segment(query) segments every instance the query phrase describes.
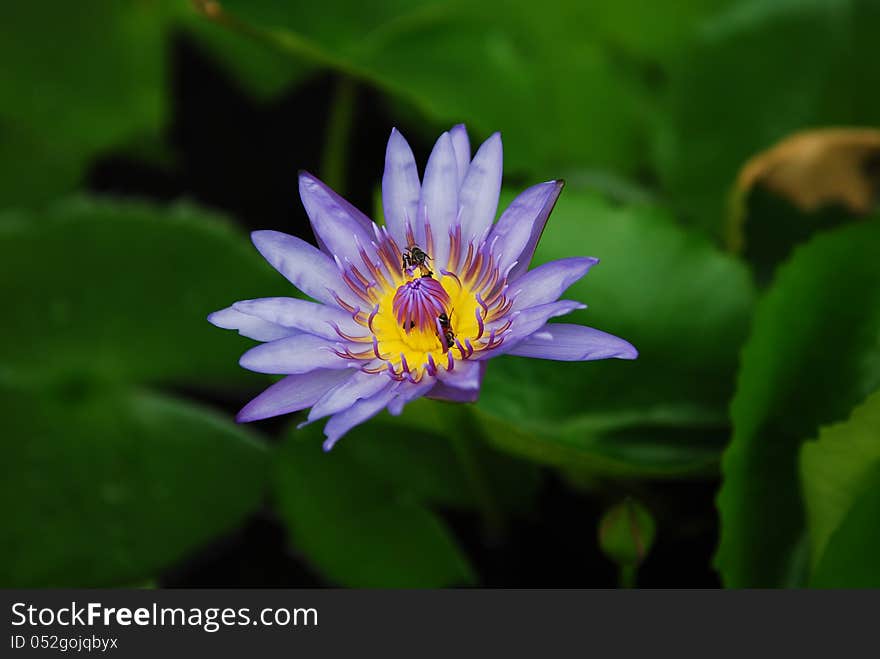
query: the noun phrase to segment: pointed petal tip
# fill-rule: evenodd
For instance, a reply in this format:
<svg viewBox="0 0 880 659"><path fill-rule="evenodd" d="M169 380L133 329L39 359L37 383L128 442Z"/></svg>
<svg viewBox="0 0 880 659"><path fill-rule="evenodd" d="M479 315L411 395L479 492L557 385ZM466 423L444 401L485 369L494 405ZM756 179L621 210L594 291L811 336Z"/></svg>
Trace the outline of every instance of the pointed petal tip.
<svg viewBox="0 0 880 659"><path fill-rule="evenodd" d="M389 136L386 149L386 153L390 149L396 145L404 146L403 145L409 146L406 139L400 130L396 127L392 127Z"/></svg>
<svg viewBox="0 0 880 659"><path fill-rule="evenodd" d="M309 188L320 186L321 184L320 180L315 176L306 170L302 169L298 171L298 182L301 191L305 185Z"/></svg>
<svg viewBox="0 0 880 659"><path fill-rule="evenodd" d="M621 351L615 357L619 359L630 360L636 360L639 356L639 351L631 344L621 339L621 341L626 345L621 347Z"/></svg>
<svg viewBox="0 0 880 659"><path fill-rule="evenodd" d="M250 401L235 415L235 422L241 424L249 423L274 416L274 414L268 413L263 413L255 412L256 406L253 401Z"/></svg>
<svg viewBox="0 0 880 659"><path fill-rule="evenodd" d="M248 357L251 352L251 350L249 350L240 356L239 361L239 366L248 370L252 369L247 365L252 363L252 359Z"/></svg>
<svg viewBox="0 0 880 659"><path fill-rule="evenodd" d="M286 236L282 233L274 230L256 230L251 232L250 236L252 242L258 250L262 252L261 246L265 246L269 242L280 237Z"/></svg>

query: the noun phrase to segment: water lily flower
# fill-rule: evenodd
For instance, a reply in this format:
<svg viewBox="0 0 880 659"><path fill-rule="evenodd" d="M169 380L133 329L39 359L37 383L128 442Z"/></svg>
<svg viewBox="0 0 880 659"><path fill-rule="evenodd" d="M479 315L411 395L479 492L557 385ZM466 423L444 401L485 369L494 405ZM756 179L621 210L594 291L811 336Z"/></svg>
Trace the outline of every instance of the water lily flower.
<svg viewBox="0 0 880 659"><path fill-rule="evenodd" d="M503 354L564 361L581 361L611 358L634 359L638 352L627 341L590 327L547 321L585 306L573 300L559 300L560 295L599 261L590 257L563 258L528 270L535 248L564 183L557 180L541 183L522 192L494 223L502 179L502 141L496 132L472 156L465 127L459 124L438 138L420 181L412 149L395 128L388 141L382 187L385 226L379 226L309 173L300 173L299 190L319 247L277 231L256 231L251 235L255 246L270 264L313 301L276 297L241 301L208 316L211 323L263 342L245 353L239 363L249 371L286 375L247 404L236 417L242 423L310 408L307 423L327 417L325 451L352 428L386 409L398 415L407 403L420 397L472 403L478 397L487 360Z"/></svg>

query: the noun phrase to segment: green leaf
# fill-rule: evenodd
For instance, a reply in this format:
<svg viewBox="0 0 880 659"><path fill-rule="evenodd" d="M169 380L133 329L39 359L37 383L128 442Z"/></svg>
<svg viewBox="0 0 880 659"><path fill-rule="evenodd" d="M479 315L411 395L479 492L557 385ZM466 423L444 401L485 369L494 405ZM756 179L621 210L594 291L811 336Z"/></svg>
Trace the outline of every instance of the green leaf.
<svg viewBox="0 0 880 659"><path fill-rule="evenodd" d="M782 585L786 581L797 547L804 533L805 523L798 476L798 453L804 440L817 435L820 426L838 421L880 385L880 270L877 266L877 255L880 250L880 223L876 219L825 233L795 251L790 260L778 269L776 279L757 307L751 335L742 356L736 396L731 407L735 435L723 459L723 486L718 498L722 529L716 563L727 585L734 587Z"/></svg>
<svg viewBox="0 0 880 659"><path fill-rule="evenodd" d="M441 521L424 504L432 500L454 505L467 505L473 498L466 480L456 465L443 438L416 431L404 432L401 425L387 425L384 416L354 430L329 453L322 453L320 433L316 426L293 434L280 449L276 472L276 491L280 511L296 548L332 582L351 587L436 587L473 583L474 577L470 565Z"/></svg>
<svg viewBox="0 0 880 659"><path fill-rule="evenodd" d="M812 562L813 568L818 564L832 535L841 525L858 499L868 488L877 486L876 472L880 469L880 392L875 392L864 404L855 409L847 421L822 429L817 440L805 443L801 449L800 466L808 528L810 533Z"/></svg>
<svg viewBox="0 0 880 659"><path fill-rule="evenodd" d="M218 217L182 204L171 209L130 202L98 202L81 199L66 202L40 212L7 213L0 215L0 294L9 310L0 329L0 376L18 382L46 382L70 377L201 385L210 389L236 382L258 383L262 378L246 375L236 362L247 342L233 333L217 329L207 322L206 315L239 299L296 293L291 285L267 265L245 237Z"/></svg>
<svg viewBox="0 0 880 659"><path fill-rule="evenodd" d="M669 121L658 135L657 165L665 186L677 207L686 212L689 221L711 233L720 235L726 213L725 204L740 167L751 157L796 131L819 126L874 125L880 118L880 69L870 63L875 59L875 36L880 27L880 6L872 0L787 0L779 2L751 1L739 3L707 25L673 71Z"/></svg>
<svg viewBox="0 0 880 659"><path fill-rule="evenodd" d="M0 547L0 582L6 587L81 587L118 586L145 581L214 536L229 529L261 503L266 477L266 454L247 432L203 409L153 394L92 387L82 384L48 394L32 394L4 387L0 391L0 414L4 420L2 472L0 494L4 532Z"/></svg>
<svg viewBox="0 0 880 659"><path fill-rule="evenodd" d="M745 248L742 253L743 258L748 261L760 286L765 286L769 283L775 270L791 253L795 246L806 242L814 234L861 219L837 205L825 207L819 211L808 213L799 209L787 201L759 187L752 192L745 201L748 217L745 227Z"/></svg>
<svg viewBox="0 0 880 659"><path fill-rule="evenodd" d="M55 3L5 2L0 9L0 60L11 64L0 75L0 207L40 204L75 190L93 158L136 141L157 140L168 117L171 38L175 31L186 31L221 61L251 93L266 99L305 75L311 67L294 62L285 54L253 39L243 38L210 24L185 0L81 0Z"/></svg>
<svg viewBox="0 0 880 659"><path fill-rule="evenodd" d="M460 508L479 509L497 516L530 511L539 483L539 472L535 466L494 450L486 445L476 426L470 406L422 399L409 403L401 416L382 415L363 426L353 429L346 437L346 451L359 466L398 490L402 490L421 501Z"/></svg>
<svg viewBox="0 0 880 659"><path fill-rule="evenodd" d="M74 3L4 3L0 15L0 59L8 64L0 78L0 134L12 134L0 142L0 178L17 178L19 169L36 176L42 163L61 162L44 170L39 186L32 184L19 188L3 187L10 196L0 199L0 204L37 202L69 190L78 181L82 168L92 155L144 133L157 134L167 109L164 95L166 64L162 20L167 12L167 2L144 2L112 0L84 0ZM28 142L38 146L32 153L13 146Z"/></svg>
<svg viewBox="0 0 880 659"><path fill-rule="evenodd" d="M645 93L640 71L619 66L614 50L604 47L593 9L579 2L557 3L551 11L530 2L467 3L462 1L361 3L340 1L324 3L318 12L308 5L277 0L223 0L219 22L252 32L302 61L333 69L379 87L415 106L438 126L466 120L476 135L501 130L507 135L505 164L509 171L531 171L579 165L605 166L631 172L643 154L642 100ZM602 130L585 130L583 126L601 126Z"/></svg>
<svg viewBox="0 0 880 659"><path fill-rule="evenodd" d="M618 0L614 2L595 2L589 7L594 25L598 25L604 38L629 56L639 58L645 65L659 61L665 64L680 52L690 41L696 28L708 17L718 12L722 7L734 4L737 0L679 0L671 12L669 6L662 3L647 3L636 0Z"/></svg>
<svg viewBox="0 0 880 659"><path fill-rule="evenodd" d="M75 188L80 181L88 156L85 150L59 148L51 136L21 125L12 125L0 119L0 206L14 206L25 205L51 198L58 194Z"/></svg>
<svg viewBox="0 0 880 659"><path fill-rule="evenodd" d="M873 469L864 475L863 489L830 539L812 578L811 585L820 588L880 588L880 571L877 566L880 553L880 526L877 522L880 517L880 464L875 463Z"/></svg>
<svg viewBox="0 0 880 659"><path fill-rule="evenodd" d="M270 100L314 71L314 67L306 62L296 61L278 48L247 35L240 34L205 20L204 16L187 6L190 11L182 12L176 27L183 28L203 49L220 62L244 89L259 100Z"/></svg>
<svg viewBox="0 0 880 659"><path fill-rule="evenodd" d="M744 266L717 251L703 238L682 232L664 211L646 206L618 207L590 195L566 189L555 209L537 251L535 264L567 256L586 255L600 257L601 263L564 295L589 304L590 308L561 319L602 329L631 341L641 353L633 362L614 360L586 363L566 363L510 357L493 360L488 367L477 411L494 444L537 461L564 466L580 466L609 474L644 476L676 476L713 470L726 437L726 406L731 394L738 351L746 333L754 293Z"/></svg>

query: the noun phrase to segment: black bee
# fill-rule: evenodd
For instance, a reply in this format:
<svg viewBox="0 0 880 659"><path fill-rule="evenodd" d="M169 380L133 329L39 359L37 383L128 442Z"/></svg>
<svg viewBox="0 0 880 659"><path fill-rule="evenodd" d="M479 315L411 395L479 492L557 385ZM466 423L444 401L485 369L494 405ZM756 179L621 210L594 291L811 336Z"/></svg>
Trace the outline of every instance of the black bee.
<svg viewBox="0 0 880 659"><path fill-rule="evenodd" d="M427 266L427 264L432 258L417 245L410 245L403 253L403 269L418 267L422 277L430 277L434 274Z"/></svg>
<svg viewBox="0 0 880 659"><path fill-rule="evenodd" d="M445 341L446 347L448 349L453 347L455 343L455 335L452 329L449 318L446 313L441 313L438 317L438 323L443 333L443 337Z"/></svg>

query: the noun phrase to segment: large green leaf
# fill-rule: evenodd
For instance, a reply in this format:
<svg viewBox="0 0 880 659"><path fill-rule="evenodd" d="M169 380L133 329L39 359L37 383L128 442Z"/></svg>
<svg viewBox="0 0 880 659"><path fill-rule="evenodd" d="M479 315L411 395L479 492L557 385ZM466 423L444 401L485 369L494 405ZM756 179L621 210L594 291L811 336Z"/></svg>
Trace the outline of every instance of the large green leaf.
<svg viewBox="0 0 880 659"><path fill-rule="evenodd" d="M677 206L685 211L690 222L718 235L724 223L728 194L743 163L794 131L825 125L875 125L880 123L880 70L875 65L875 36L880 27L880 5L872 0L786 0L779 2L752 0L740 3L708 24L681 60L672 77L670 120L658 140L657 163L664 183Z"/></svg>
<svg viewBox="0 0 880 659"><path fill-rule="evenodd" d="M351 587L435 587L471 583L474 577L469 564L438 517L424 505L436 500L454 506L470 505L475 496L444 438L420 432L417 426L390 424L381 417L353 431L329 453L322 453L320 432L316 426L294 433L280 449L276 474L276 493L281 514L289 529L293 545L332 582Z"/></svg>
<svg viewBox="0 0 880 659"><path fill-rule="evenodd" d="M65 167L52 166L42 172L41 185L3 186L3 204L39 201L53 194L63 193L76 183L82 168L90 156L144 133L157 133L166 109L164 92L166 65L162 18L167 12L168 1L142 2L131 0L84 0L75 3L57 2L48 7L42 3L6 2L0 10L0 59L7 63L0 75L0 134L12 134L0 142L0 178L16 177L20 168L37 177L40 163L61 162ZM26 142L34 145L32 150L6 148Z"/></svg>
<svg viewBox="0 0 880 659"><path fill-rule="evenodd" d="M876 219L825 233L795 251L790 260L778 269L775 281L757 307L751 337L744 350L736 394L731 407L735 435L723 459L724 483L718 498L722 525L721 542L716 561L726 584L735 587L781 585L791 579L802 583L803 575L789 575L804 534L804 513L798 477L798 454L803 440L816 436L821 425L840 421L880 383L880 269L876 265L880 248L880 222Z"/></svg>
<svg viewBox="0 0 880 659"><path fill-rule="evenodd" d="M592 195L566 189L554 211L538 249L536 263L567 256L588 255L599 257L602 262L564 295L589 304L590 309L572 314L562 320L594 326L628 339L641 353L633 363L615 360L589 363L567 363L507 357L490 362L477 409L494 443L542 462L633 475L666 476L710 470L716 463L726 436L726 405L731 394L738 351L746 332L754 292L744 266L714 249L705 239L683 232L664 211L646 206L616 207Z"/></svg>
<svg viewBox="0 0 880 659"><path fill-rule="evenodd" d="M0 215L0 292L8 310L0 331L0 376L19 381L44 381L75 376L158 382L190 383L212 388L232 382L258 382L257 376L246 376L236 362L246 342L232 333L216 329L206 321L207 314L240 299L294 293L294 288L266 264L244 236L217 217L184 204L168 210L146 204L79 200L59 204L44 212L10 212Z"/></svg>
<svg viewBox="0 0 880 659"><path fill-rule="evenodd" d="M178 13L174 27L181 28L234 76L237 83L260 100L268 100L313 71L314 67L308 62L295 60L274 45L208 21L198 9L199 3L182 0L186 4Z"/></svg>
<svg viewBox="0 0 880 659"><path fill-rule="evenodd" d="M855 410L846 422L822 429L817 440L803 444L800 459L801 475L810 539L812 563L814 567L819 563L831 536L841 525L859 497L868 489L880 483L872 475L880 469L880 391Z"/></svg>
<svg viewBox="0 0 880 659"><path fill-rule="evenodd" d="M121 586L147 579L219 533L229 529L262 501L267 466L266 453L245 431L200 408L152 394L78 384L40 395L4 387L0 391L0 415L3 419L0 500L4 529L0 543L0 583L6 587L68 587Z"/></svg>
<svg viewBox="0 0 880 659"><path fill-rule="evenodd" d="M595 10L579 2L557 3L550 9L526 1L477 3L455 0L366 3L340 0L323 3L318 11L312 5L271 0L224 0L222 22L236 26L243 20L254 32L300 59L337 70L377 86L414 105L438 126L466 120L478 135L501 129L507 136L507 166L510 171L601 165L631 172L641 156L644 131L641 101L645 92L637 67L620 66L615 49L607 46Z"/></svg>
<svg viewBox="0 0 880 659"><path fill-rule="evenodd" d="M880 517L880 464L875 463L873 469L865 474L862 491L830 538L822 557L814 572L811 585L820 588L880 588L880 570L877 565L880 554L880 526L877 522Z"/></svg>
<svg viewBox="0 0 880 659"><path fill-rule="evenodd" d="M0 206L37 205L77 188L91 160L113 149L124 149L137 140L157 140L167 118L171 41L175 32L186 31L218 58L246 88L261 97L270 96L305 74L309 67L293 61L283 53L253 39L243 38L206 22L186 0L80 0L74 3L4 2L0 8L0 59L9 64L0 71Z"/></svg>
<svg viewBox="0 0 880 659"><path fill-rule="evenodd" d="M475 579L465 558L432 508L439 507L477 511L483 516L487 532L503 534L506 516L530 510L540 477L536 468L488 449L464 406L422 399L410 404L399 418L384 414L352 430L330 453L322 453L318 424L291 434L279 453L276 486L281 512L290 532L293 545L330 580L343 585L361 587L432 587L469 583Z"/></svg>

